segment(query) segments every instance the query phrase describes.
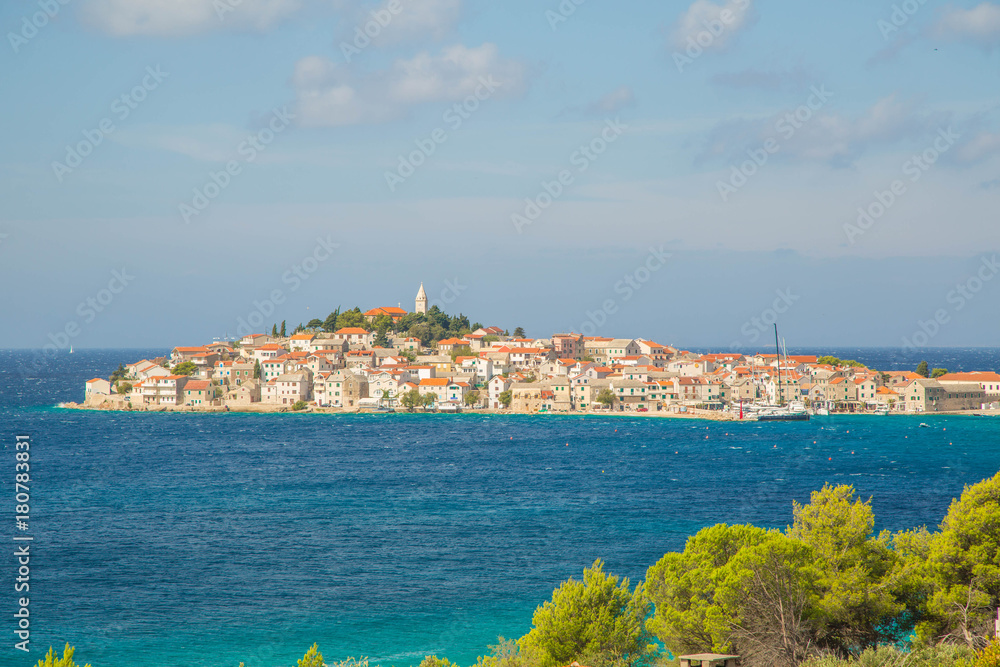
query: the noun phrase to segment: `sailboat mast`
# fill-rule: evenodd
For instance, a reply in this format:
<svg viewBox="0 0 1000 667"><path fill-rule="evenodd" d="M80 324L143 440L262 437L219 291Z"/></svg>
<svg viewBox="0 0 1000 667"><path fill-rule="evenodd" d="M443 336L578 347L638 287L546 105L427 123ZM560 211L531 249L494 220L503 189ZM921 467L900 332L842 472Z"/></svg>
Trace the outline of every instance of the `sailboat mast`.
<svg viewBox="0 0 1000 667"><path fill-rule="evenodd" d="M776 322L774 325L776 346L777 378L777 389L776 402L778 406L782 405L781 384L781 368L780 370L781 358Z"/></svg>

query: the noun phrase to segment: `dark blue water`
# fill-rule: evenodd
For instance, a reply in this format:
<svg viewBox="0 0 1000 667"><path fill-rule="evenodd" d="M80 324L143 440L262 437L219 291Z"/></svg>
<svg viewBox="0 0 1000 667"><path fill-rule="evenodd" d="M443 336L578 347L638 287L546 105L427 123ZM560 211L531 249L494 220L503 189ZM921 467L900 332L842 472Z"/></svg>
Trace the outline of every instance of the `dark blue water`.
<svg viewBox="0 0 1000 667"><path fill-rule="evenodd" d="M825 482L854 484L862 497L872 496L879 530L936 524L964 485L995 474L1000 466L1000 419L837 416L800 424L723 424L646 418L139 414L69 411L51 407L60 401L81 399L84 380L157 351L81 351L22 374L24 352L0 352L0 482L9 506L4 536L12 553L14 435L32 435L32 653L13 651L13 619L0 621L0 664L32 665L50 644L74 643L78 661L117 666L291 665L316 641L329 661L366 654L380 664L404 667L433 652L469 664L500 634L516 638L529 629L531 613L561 581L602 557L610 571L638 579L665 551L681 549L688 534L720 521L783 527L791 521L791 501L803 501ZM1 577L14 580L14 558L7 556ZM12 592L1 603L13 613Z"/></svg>

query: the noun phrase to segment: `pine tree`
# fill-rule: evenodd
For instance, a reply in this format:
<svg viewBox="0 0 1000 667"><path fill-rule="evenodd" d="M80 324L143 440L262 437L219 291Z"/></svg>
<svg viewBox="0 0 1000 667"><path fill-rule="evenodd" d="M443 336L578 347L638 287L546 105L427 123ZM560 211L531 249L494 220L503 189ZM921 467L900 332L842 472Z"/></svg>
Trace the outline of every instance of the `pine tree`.
<svg viewBox="0 0 1000 667"><path fill-rule="evenodd" d="M281 324L280 335L282 338L286 337L286 323L284 319Z"/></svg>

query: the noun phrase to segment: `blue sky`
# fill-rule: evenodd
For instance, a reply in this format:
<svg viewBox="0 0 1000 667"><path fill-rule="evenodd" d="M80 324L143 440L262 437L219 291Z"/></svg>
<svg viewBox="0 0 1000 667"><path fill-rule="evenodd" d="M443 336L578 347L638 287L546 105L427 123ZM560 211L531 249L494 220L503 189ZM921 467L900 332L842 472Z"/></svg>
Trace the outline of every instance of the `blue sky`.
<svg viewBox="0 0 1000 667"><path fill-rule="evenodd" d="M1 347L39 347L54 340L85 347L198 344L236 331L254 312L295 325L338 307L410 304L421 281L444 309L539 336L567 330L644 337L684 346L754 346L758 322L776 319L790 345L901 345L914 339L928 345L996 345L1000 319L994 252L1000 251L1000 3L720 0L670 3L573 1L390 0L40 0L2 4L0 198L0 269L3 279Z"/></svg>

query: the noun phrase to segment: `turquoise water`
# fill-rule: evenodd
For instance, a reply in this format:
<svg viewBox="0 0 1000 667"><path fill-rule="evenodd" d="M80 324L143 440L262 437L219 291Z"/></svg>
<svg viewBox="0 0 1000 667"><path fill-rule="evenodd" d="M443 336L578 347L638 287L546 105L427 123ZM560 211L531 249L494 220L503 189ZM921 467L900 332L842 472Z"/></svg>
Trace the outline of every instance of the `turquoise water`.
<svg viewBox="0 0 1000 667"><path fill-rule="evenodd" d="M0 650L2 664L32 665L49 644L76 644L78 658L102 666L291 665L316 641L329 661L363 654L384 665L412 665L431 652L467 665L501 634L514 638L529 630L531 613L561 581L602 557L610 571L638 579L665 551L681 549L687 535L716 522L746 522L782 528L791 521L791 500L803 501L825 482L854 484L862 497L872 496L879 530L936 524L964 486L1000 470L1000 420L989 418L848 416L815 419L807 424L721 424L665 419L553 417L107 414L55 409L52 400L78 399L83 380L119 358L78 352L72 362L81 382L68 388L58 375L8 373L0 398L4 448L0 464L3 497L12 498L14 433L32 434L32 654L13 651L13 639Z"/></svg>

